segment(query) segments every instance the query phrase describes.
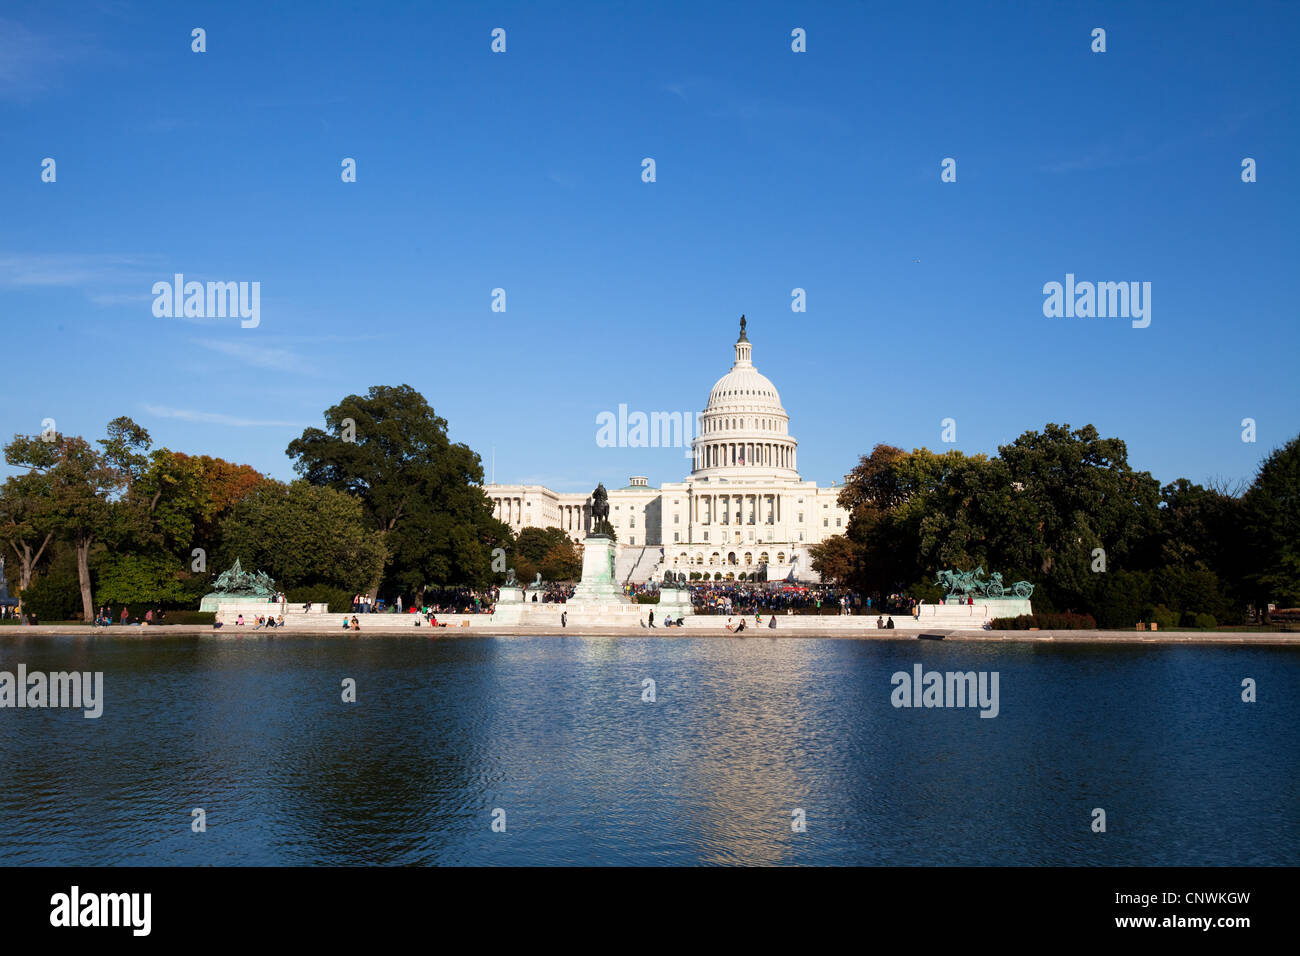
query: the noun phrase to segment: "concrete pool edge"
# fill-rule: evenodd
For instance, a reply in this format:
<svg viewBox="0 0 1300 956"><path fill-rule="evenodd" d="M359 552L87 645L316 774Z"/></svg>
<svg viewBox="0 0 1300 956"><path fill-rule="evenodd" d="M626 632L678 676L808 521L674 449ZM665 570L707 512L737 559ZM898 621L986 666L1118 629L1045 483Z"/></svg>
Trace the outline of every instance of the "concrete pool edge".
<svg viewBox="0 0 1300 956"><path fill-rule="evenodd" d="M985 643L1120 644L1143 645L1300 645L1300 633L1274 632L1141 632L1090 630L1060 631L999 631L936 629L881 630L873 626L783 629L749 624L739 635L728 632L720 621L716 629L697 626L688 628L596 627L574 625L564 629L535 625L502 626L486 623L469 627L428 628L380 626L349 633L339 628L301 628L263 630L229 625L218 630L209 625L114 626L107 628L58 625L16 626L0 627L0 642L31 637L76 636L129 640L203 636L222 640L269 636L286 639L296 637L349 637L353 638L396 637L423 639L528 636L628 637L770 639L798 639L807 638L894 641L940 640Z"/></svg>

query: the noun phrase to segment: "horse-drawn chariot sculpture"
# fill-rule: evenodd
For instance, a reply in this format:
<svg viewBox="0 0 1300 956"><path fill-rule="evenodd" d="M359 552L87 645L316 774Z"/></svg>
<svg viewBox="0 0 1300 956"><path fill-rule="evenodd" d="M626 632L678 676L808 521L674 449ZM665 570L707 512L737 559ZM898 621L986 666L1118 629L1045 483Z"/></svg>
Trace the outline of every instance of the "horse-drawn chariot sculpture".
<svg viewBox="0 0 1300 956"><path fill-rule="evenodd" d="M1008 594L1021 599L1029 599L1032 595L1034 587L1031 583L1021 580L1008 587L1003 582L1002 574L996 571L985 579L983 567L979 566L973 571L941 570L936 576L936 581L945 591L945 599L956 596L961 599L977 596L992 599L1005 598Z"/></svg>

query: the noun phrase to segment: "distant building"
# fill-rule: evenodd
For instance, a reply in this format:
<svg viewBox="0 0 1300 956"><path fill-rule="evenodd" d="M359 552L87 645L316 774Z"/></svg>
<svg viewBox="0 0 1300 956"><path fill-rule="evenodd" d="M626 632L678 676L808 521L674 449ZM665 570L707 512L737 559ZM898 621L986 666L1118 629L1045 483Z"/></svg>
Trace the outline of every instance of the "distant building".
<svg viewBox="0 0 1300 956"><path fill-rule="evenodd" d="M618 536L619 555L616 573L620 582L642 583L669 570L707 574L710 578L729 580L765 569L767 579L818 580L807 555L807 547L846 530L849 514L836 503L840 489L802 480L797 470L797 444L775 385L752 365L751 344L742 325L732 368L713 385L692 446L694 468L684 480L652 488L645 477L633 476L626 487L609 490L610 520ZM559 493L540 485L491 484L484 487L494 504L494 515L517 533L525 527L557 527L580 542L591 528L590 493Z"/></svg>

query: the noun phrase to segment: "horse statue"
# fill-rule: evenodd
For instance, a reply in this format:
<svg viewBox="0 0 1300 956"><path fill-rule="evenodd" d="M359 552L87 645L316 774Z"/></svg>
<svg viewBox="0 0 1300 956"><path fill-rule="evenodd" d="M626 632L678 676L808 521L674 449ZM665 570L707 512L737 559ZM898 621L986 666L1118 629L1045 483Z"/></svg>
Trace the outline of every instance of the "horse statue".
<svg viewBox="0 0 1300 956"><path fill-rule="evenodd" d="M984 569L980 566L973 571L941 570L936 575L936 582L944 589L946 597L958 596L963 599L974 594L995 600L1004 597L1009 591L1017 597L1027 599L1033 594L1033 585L1024 581L1020 581L1009 587L1005 584L1001 572L994 572L984 580Z"/></svg>
<svg viewBox="0 0 1300 956"><path fill-rule="evenodd" d="M599 522L601 520L607 520L610 512L608 501L608 494L602 482L599 482L592 495L591 515L594 523Z"/></svg>

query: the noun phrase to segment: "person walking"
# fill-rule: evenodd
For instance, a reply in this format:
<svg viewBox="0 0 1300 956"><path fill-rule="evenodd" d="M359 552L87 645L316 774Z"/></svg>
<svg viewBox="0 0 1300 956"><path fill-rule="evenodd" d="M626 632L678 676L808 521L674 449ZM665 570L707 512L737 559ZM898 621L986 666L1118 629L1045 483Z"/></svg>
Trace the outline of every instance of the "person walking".
<svg viewBox="0 0 1300 956"><path fill-rule="evenodd" d="M120 618L120 622L123 627L127 624L129 616L128 611L128 607L124 605L121 612Z"/></svg>
<svg viewBox="0 0 1300 956"><path fill-rule="evenodd" d="M561 622L562 628L567 627L567 611L562 611L561 618Z"/></svg>
<svg viewBox="0 0 1300 956"><path fill-rule="evenodd" d="M648 617L649 625L650 629L655 627L654 618L654 613L653 609L650 609Z"/></svg>

